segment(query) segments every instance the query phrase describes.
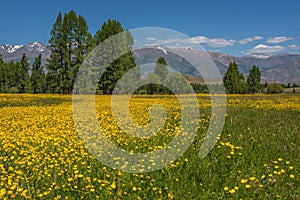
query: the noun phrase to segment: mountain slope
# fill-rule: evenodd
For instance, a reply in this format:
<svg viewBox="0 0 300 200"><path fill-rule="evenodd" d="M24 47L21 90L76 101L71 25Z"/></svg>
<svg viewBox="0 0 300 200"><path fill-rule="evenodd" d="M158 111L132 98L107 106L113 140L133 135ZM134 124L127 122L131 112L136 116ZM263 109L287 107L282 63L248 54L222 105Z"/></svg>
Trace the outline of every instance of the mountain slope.
<svg viewBox="0 0 300 200"><path fill-rule="evenodd" d="M39 56L40 53L42 56L43 61L44 63L49 56L50 56L51 52L46 45L43 44L38 42L32 42L25 45L0 45L0 55L1 53L3 59L5 62L14 61L19 61L24 53L25 53L28 58L30 63L33 63L34 59Z"/></svg>
<svg viewBox="0 0 300 200"><path fill-rule="evenodd" d="M241 57L238 57L217 52L208 52L218 68L222 76L227 69L230 62L235 62L238 64L240 72L247 76L248 72L254 64L259 67L262 73L262 82L269 82L296 83L300 84L300 54L281 54L272 56L263 54L249 55ZM158 46L155 48L146 48L134 50L134 54L137 64L155 63L159 57L165 57L169 66L171 66L182 73L193 76L199 76L198 72L194 68L189 62L177 55L164 49L163 47ZM34 59L40 54L42 54L43 63L45 63L47 58L49 58L51 52L46 45L38 42L32 42L25 45L0 45L0 53L5 61L17 61L21 59L23 53L25 53L29 59L30 63L33 63ZM182 48L182 51L189 51L194 52L190 49Z"/></svg>

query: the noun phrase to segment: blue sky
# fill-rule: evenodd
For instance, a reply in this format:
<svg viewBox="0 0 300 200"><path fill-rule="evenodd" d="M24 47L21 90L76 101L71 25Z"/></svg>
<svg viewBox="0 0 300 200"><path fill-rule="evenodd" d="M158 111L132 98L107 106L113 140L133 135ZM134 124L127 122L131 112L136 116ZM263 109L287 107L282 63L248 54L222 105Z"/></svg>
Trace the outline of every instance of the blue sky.
<svg viewBox="0 0 300 200"><path fill-rule="evenodd" d="M119 20L125 28L130 29L142 27L160 27L172 29L183 33L193 38L207 50L221 52L240 56L253 53L264 53L268 54L287 53L300 53L300 1L294 0L276 1L264 0L240 1L232 0L180 1L170 0L158 1L154 0L150 1L134 0L119 1L83 0L31 0L23 1L11 0L1 2L1 8L0 17L1 21L0 44L25 44L29 42L36 41L47 43L49 37L49 33L59 11L63 12L67 12L72 9L86 18L91 32L94 33L100 28L103 22L110 18Z"/></svg>

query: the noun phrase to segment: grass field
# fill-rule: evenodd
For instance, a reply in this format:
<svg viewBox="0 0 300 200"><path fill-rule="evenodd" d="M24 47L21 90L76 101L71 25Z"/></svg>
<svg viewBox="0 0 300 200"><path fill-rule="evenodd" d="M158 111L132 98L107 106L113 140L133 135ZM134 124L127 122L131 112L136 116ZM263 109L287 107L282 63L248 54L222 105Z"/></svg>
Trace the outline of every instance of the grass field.
<svg viewBox="0 0 300 200"><path fill-rule="evenodd" d="M200 114L198 133L190 148L178 159L167 167L153 172L133 174L119 171L109 168L97 160L86 150L78 136L74 125L72 113L72 97L61 95L14 95L0 94L0 199L143 199L300 199L300 98L299 94L265 95L237 95L227 96L227 108L226 121L222 134L213 150L203 160L198 157L199 150L210 121L210 102L208 95L198 95ZM147 112L152 105L159 104L164 106L168 114L165 129L149 140L131 137L127 135L115 125L110 109L110 96L96 96L97 116L107 135L115 144L128 151L145 152L164 147L172 138L176 132L180 115L178 103L173 96L139 97L131 98L130 105L133 120L139 124L146 124L150 121Z"/></svg>

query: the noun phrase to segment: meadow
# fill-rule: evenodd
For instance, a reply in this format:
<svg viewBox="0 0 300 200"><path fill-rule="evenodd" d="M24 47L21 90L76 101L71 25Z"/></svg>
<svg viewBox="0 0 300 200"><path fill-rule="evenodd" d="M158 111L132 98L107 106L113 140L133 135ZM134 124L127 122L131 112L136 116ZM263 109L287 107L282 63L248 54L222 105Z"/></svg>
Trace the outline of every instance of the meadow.
<svg viewBox="0 0 300 200"><path fill-rule="evenodd" d="M175 161L166 167L156 171L144 173L129 173L116 170L102 164L85 148L77 134L72 115L72 95L58 95L0 94L0 199L179 199L300 199L300 94L260 95L228 95L226 121L221 135L212 151L203 160L198 157L199 150L209 124L211 103L208 95L198 95L200 115L198 132L190 148ZM146 152L162 148L172 139L178 128L178 120L180 116L180 108L174 96L133 96L130 101L130 107L133 120L138 124L145 125L149 122L148 111L152 105L159 104L165 107L168 115L164 129L152 138L147 140L129 136L117 127L110 110L110 96L96 96L97 117L108 138L123 149L136 152Z"/></svg>

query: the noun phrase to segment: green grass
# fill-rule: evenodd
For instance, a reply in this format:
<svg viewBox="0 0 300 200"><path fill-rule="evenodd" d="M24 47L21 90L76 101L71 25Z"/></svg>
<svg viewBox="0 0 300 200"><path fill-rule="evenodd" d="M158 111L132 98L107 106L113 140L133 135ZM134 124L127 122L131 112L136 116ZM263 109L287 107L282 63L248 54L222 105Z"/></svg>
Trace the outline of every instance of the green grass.
<svg viewBox="0 0 300 200"><path fill-rule="evenodd" d="M16 99L15 95L6 97L0 96L1 105L0 112L10 111L11 115L7 114L0 116L0 137L15 138L14 134L18 135L17 130L22 131L23 129L38 130L47 123L47 130L65 131L66 135L57 134L48 138L40 132L41 135L30 134L18 144L15 140L1 140L0 145L0 162L3 166L0 172L1 183L0 188L6 188L6 193L3 197L12 198L8 193L10 187L9 182L10 176L13 182L19 180L17 189L11 191L17 195L15 199L21 199L27 196L31 199L153 199L293 199L300 199L300 180L299 176L300 162L300 131L300 95L242 95L228 96L227 112L225 125L219 140L211 152L201 160L198 155L202 139L209 123L210 107L200 107L201 119L198 133L192 145L181 157L172 164L160 170L148 173L134 174L118 171L105 166L88 153L79 142L75 132L67 133L65 128L73 125L70 109L70 96L30 96L34 101L33 108L37 111L42 108L51 111L50 113L43 112L36 114L28 110L29 103L24 107L17 107L18 103L11 103L9 99ZM36 129L30 129L31 124L23 124L31 112L33 116L39 115L45 124L38 124ZM34 153L38 159L31 165L18 163L9 158L14 155L14 159L26 159L25 154L31 157ZM23 172L18 178L16 171L8 170L10 166ZM21 192L16 192L20 187L29 191L22 197ZM199 102L207 102L207 96L199 96ZM14 113L23 113L19 120ZM11 124L9 128L5 119L10 120ZM27 144L30 137L34 138L31 142ZM78 177L77 174L82 174L83 178ZM11 143L18 147L14 149ZM34 143L39 140L43 143ZM130 145L137 146L135 142ZM56 114L55 108L60 115ZM25 97L20 95L20 99ZM60 144L55 144L56 140Z"/></svg>

